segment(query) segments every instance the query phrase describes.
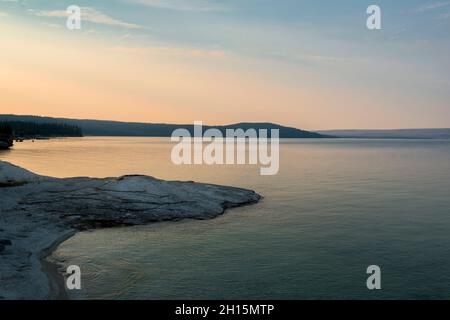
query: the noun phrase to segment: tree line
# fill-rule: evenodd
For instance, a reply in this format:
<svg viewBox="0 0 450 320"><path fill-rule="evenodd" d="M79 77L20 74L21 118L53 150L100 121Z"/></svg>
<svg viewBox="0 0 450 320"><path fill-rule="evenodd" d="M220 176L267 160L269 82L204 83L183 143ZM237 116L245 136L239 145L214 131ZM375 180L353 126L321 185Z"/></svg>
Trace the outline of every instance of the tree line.
<svg viewBox="0 0 450 320"><path fill-rule="evenodd" d="M17 121L0 121L0 134L9 135L13 135L17 138L38 137L79 137L83 136L81 128L77 126L63 123L40 123Z"/></svg>

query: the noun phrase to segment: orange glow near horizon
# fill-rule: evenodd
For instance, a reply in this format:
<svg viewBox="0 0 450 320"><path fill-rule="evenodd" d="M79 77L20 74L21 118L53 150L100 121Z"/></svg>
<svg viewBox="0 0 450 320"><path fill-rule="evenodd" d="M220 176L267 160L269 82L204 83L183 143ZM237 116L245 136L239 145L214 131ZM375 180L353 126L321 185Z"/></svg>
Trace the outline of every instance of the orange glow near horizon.
<svg viewBox="0 0 450 320"><path fill-rule="evenodd" d="M0 113L74 118L161 123L192 123L197 120L210 124L226 124L240 122L272 122L309 130L317 129L421 127L434 127L432 119L426 120L418 114L411 114L407 121L400 110L395 109L394 105L410 103L410 98L400 98L386 94L381 100L372 98L378 93L350 88L347 84L338 85L324 81L310 70L298 68L291 70L285 66L241 57L218 50L207 51L166 47L126 48L110 41L98 41L86 34L67 36L67 31L11 23L1 27L2 48L0 52Z"/></svg>

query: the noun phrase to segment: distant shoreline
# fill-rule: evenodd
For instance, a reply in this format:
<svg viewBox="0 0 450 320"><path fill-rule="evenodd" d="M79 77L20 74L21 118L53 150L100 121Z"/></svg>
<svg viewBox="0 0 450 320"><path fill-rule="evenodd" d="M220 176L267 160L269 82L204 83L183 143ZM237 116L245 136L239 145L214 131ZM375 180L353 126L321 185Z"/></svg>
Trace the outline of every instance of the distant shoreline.
<svg viewBox="0 0 450 320"><path fill-rule="evenodd" d="M331 135L335 136L338 138L370 139L419 139L423 140L432 139L450 139L450 128L438 128L436 129L408 129L374 130L330 130L318 131L319 133Z"/></svg>
<svg viewBox="0 0 450 320"><path fill-rule="evenodd" d="M370 141L383 140L408 140L415 141L413 140L422 141L445 141L450 140L450 138L414 137L356 137L345 136L341 137L334 137L317 139L315 138L280 138L280 142L287 141L292 141L296 140L303 141L331 141L354 140L358 140L362 141L366 140ZM162 139L164 138L170 140L170 137L166 136L146 136L124 135L84 135L79 137L70 137L66 136L56 137L50 137L35 139L24 139L20 142L15 142L14 145L18 145L22 142L29 141L44 141L60 139L66 139L89 138L158 138Z"/></svg>
<svg viewBox="0 0 450 320"><path fill-rule="evenodd" d="M194 124L165 124L149 123L91 120L60 118L33 116L11 115L0 115L0 121L25 122L29 122L39 124L63 124L80 128L83 136L128 136L151 137L171 137L173 132L178 129L187 129L193 136L194 130ZM226 130L231 129L241 129L245 131L251 129L258 131L264 129L268 131L269 136L272 129L279 129L279 138L333 138L316 132L308 131L266 122L243 122L229 125L203 125L203 130L213 129L217 129L225 135Z"/></svg>
<svg viewBox="0 0 450 320"><path fill-rule="evenodd" d="M214 128L223 131L227 129L235 129L239 128L245 130L252 128L257 130L262 129L278 129L280 133L280 138L284 139L307 138L344 138L367 139L450 139L450 128L429 128L407 129L360 129L316 130L308 131L295 128L267 122L242 122L240 123L225 125L204 125L204 130ZM193 129L193 124L179 124L157 123L135 122L126 122L107 120L76 119L26 115L0 114L0 121L20 121L33 122L43 124L66 124L70 126L75 126L80 128L83 136L116 137L170 137L173 131L177 129L184 128L191 132Z"/></svg>

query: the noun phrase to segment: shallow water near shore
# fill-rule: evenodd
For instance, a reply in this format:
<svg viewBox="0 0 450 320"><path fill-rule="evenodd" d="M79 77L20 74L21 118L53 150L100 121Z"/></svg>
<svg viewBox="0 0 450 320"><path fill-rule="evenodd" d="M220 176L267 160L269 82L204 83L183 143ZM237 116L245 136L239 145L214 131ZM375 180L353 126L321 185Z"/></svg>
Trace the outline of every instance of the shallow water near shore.
<svg viewBox="0 0 450 320"><path fill-rule="evenodd" d="M260 176L258 166L174 166L170 160L171 143L165 138L112 138L86 137L17 143L13 150L0 152L0 158L40 174L60 177L83 176L102 177L129 174L144 174L171 180L193 180L249 188L263 195L265 200L256 205L231 210L214 220L169 222L137 227L99 230L79 233L59 246L53 257L65 264L78 264L82 271L82 290L68 293L73 298L156 299L225 299L402 298L450 298L450 145L450 141L426 140L284 140L280 149L280 173L275 176ZM374 263L382 269L382 290L374 292L366 289L366 268Z"/></svg>

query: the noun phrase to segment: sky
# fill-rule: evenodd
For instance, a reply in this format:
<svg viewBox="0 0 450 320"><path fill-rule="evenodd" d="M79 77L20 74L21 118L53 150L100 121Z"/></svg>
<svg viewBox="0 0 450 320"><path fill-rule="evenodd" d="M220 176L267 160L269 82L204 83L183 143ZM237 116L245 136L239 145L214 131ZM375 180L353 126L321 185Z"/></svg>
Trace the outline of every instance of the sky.
<svg viewBox="0 0 450 320"><path fill-rule="evenodd" d="M93 0L48 1L40 0L0 0L0 113L4 113L160 123L192 123L199 120L211 125L244 122L273 122L308 130L335 129L439 128L450 126L450 0L346 0L342 1L328 0ZM82 11L81 30L69 30L66 26L68 5L78 5ZM381 8L382 30L369 30L366 25L368 6L373 4Z"/></svg>

